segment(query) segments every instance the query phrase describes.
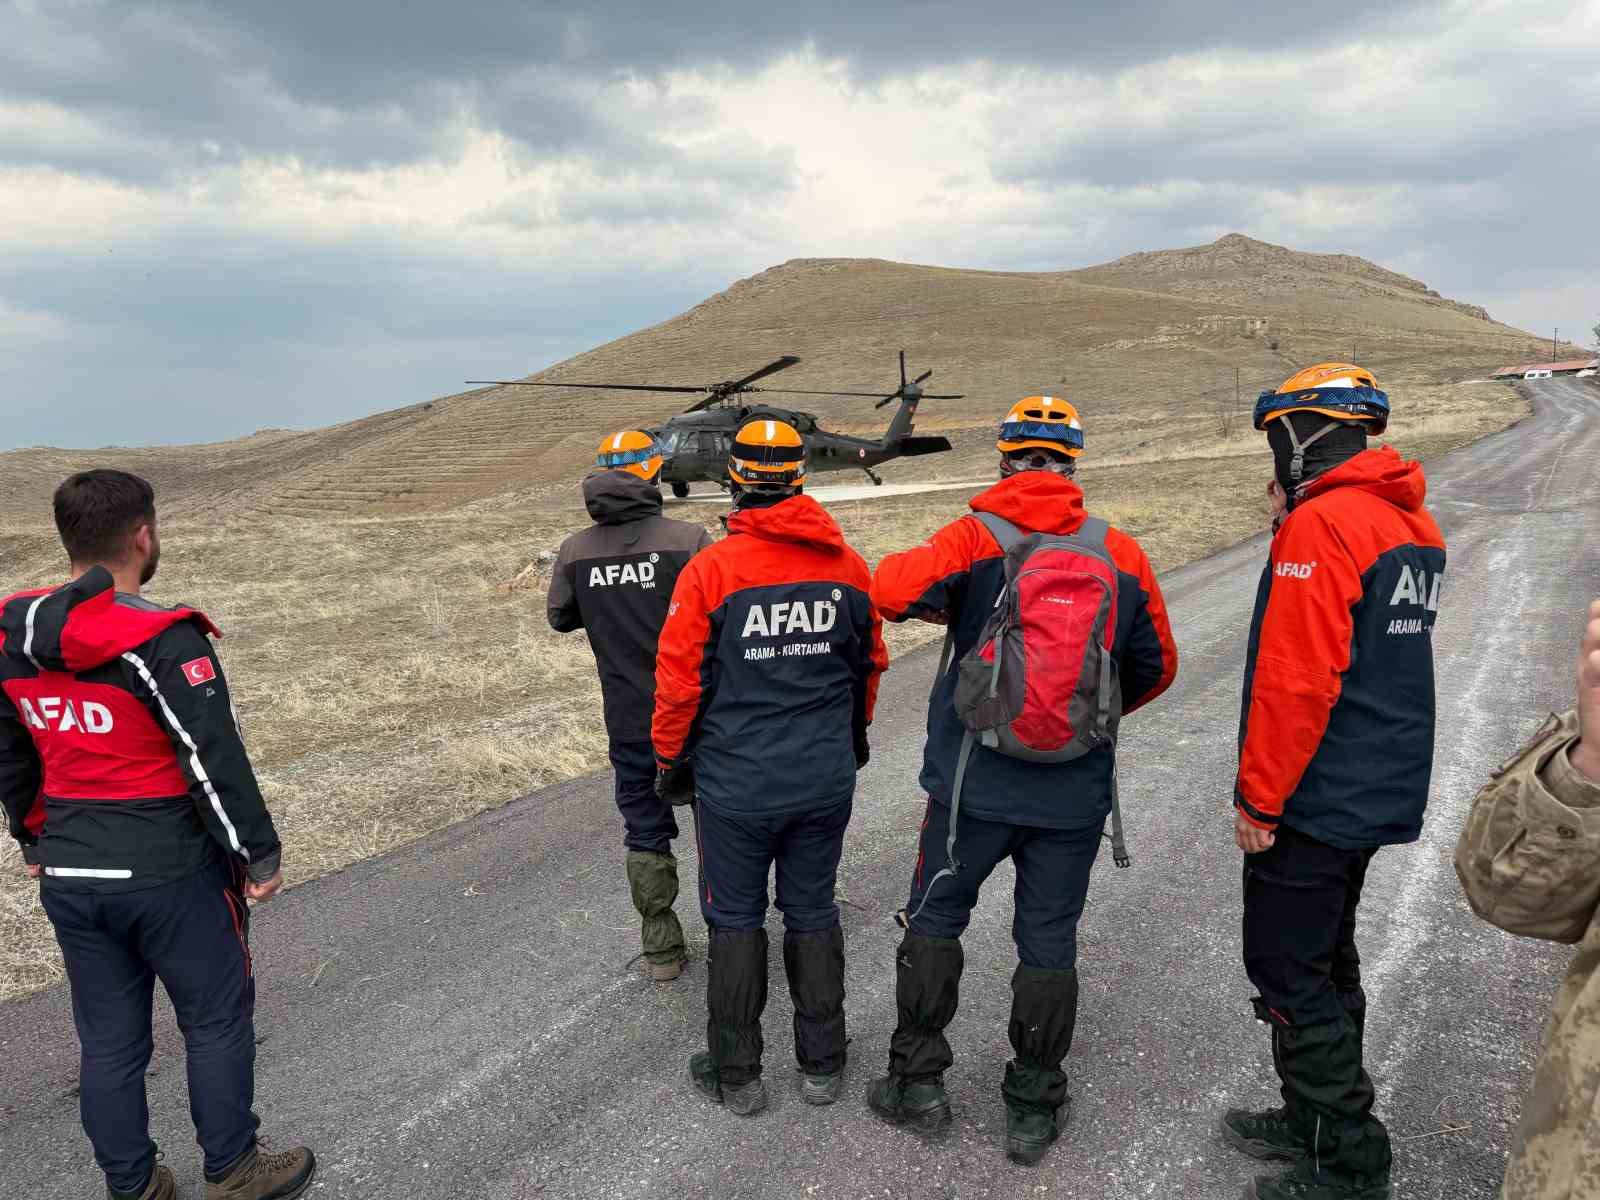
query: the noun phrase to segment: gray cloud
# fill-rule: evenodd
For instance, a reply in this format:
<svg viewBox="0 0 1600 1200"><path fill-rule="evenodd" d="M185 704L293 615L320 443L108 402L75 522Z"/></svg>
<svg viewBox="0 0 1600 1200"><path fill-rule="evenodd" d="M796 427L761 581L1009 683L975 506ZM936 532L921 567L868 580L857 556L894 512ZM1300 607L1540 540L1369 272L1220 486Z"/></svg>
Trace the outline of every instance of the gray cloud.
<svg viewBox="0 0 1600 1200"><path fill-rule="evenodd" d="M466 124L479 121L536 150L576 150L613 159L650 154L661 112L620 122L597 102L606 85L625 75L649 79L670 68L714 64L748 68L812 42L824 56L844 57L864 80L978 58L1099 72L1170 54L1219 47L1248 48L1314 43L1321 34L1290 5L1257 1L1201 4L1178 0L1102 5L926 2L893 6L838 2L780 5L642 0L607 0L576 11L569 5L493 0L467 5L397 5L384 0L281 0L259 4L82 0L69 5L0 7L0 99L49 102L86 115L116 135L115 141L16 135L0 139L0 162L63 165L138 180L259 156L290 154L313 165L362 166L413 162L449 155ZM1434 7L1352 0L1339 11L1342 37Z"/></svg>
<svg viewBox="0 0 1600 1200"><path fill-rule="evenodd" d="M108 181L152 203L124 228L60 224L48 250L14 240L0 256L0 350L26 384L0 396L12 440L74 444L212 439L271 425L313 425L457 390L466 376L518 374L672 314L747 273L794 255L871 254L998 269L1062 269L1145 249L1203 242L1235 229L1302 248L1360 253L1514 322L1588 328L1600 314L1581 312L1600 261L1589 236L1600 171L1594 37L1540 38L1534 55L1499 18L1468 3L1349 3L1323 24L1284 3L1150 0L1114 5L824 2L802 5L626 0L571 6L498 0L456 6L292 0L255 4L89 0L49 5L0 0L0 184L28 169ZM839 154L873 156L873 138L964 119L956 102L981 99L988 123L907 179L887 173L862 187L890 216L859 231L808 214L841 211L825 177L833 146L801 145L806 97L760 93L761 117L732 130L713 96L665 86L668 71L698 70L713 94L810 45L865 113L897 105L900 123L837 129ZM419 188L468 169L489 133L506 169L475 177L458 198L397 212L394 180L374 198L370 168L415 168ZM288 198L250 177L244 163L284 168ZM1271 68L1316 59L1304 75Z"/></svg>

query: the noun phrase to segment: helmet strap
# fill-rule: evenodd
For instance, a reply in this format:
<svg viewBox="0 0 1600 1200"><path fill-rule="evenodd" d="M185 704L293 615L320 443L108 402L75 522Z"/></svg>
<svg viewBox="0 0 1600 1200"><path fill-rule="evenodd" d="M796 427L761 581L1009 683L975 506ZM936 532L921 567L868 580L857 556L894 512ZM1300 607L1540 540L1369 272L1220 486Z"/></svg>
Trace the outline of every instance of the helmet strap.
<svg viewBox="0 0 1600 1200"><path fill-rule="evenodd" d="M1339 427L1339 422L1330 419L1315 433L1303 441L1300 440L1292 422L1285 420L1285 426L1293 451L1290 464L1290 475L1292 483L1298 488L1304 481L1305 453L1312 445Z"/></svg>

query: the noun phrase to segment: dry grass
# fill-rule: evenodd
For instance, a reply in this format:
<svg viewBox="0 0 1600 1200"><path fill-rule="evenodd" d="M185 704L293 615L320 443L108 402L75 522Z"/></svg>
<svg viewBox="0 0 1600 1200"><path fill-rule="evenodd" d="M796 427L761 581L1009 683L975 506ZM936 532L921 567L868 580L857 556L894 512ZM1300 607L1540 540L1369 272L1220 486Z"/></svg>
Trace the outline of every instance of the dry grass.
<svg viewBox="0 0 1600 1200"><path fill-rule="evenodd" d="M602 429L665 417L670 401L623 402L527 390L463 394L318 432L273 432L219 446L92 452L29 450L0 455L0 587L55 583L63 565L43 517L53 482L84 465L123 465L151 476L164 500L166 557L152 597L203 606L228 633L221 647L264 788L286 844L286 873L294 883L393 848L537 787L603 766L605 742L591 657L582 638L554 635L543 616L545 573L538 556L584 519L571 482ZM1062 387L1083 407L1092 456L1080 476L1093 509L1139 538L1160 570L1200 557L1264 527L1265 451L1244 418L1226 435L1218 416L1232 406L1236 367L1244 400L1306 362L1347 355L1352 337L1395 399L1397 443L1409 454L1437 453L1517 419L1524 407L1507 388L1443 383L1520 356L1532 341L1376 268L1227 239L1217 245L1078 272L1031 274L953 271L872 261L797 261L742 282L685 315L562 364L559 375L713 379L782 351L806 358L784 381L794 386L865 384L888 373L896 348L910 346L913 365L938 367L934 383L972 398L924 405L920 427L950 434L956 453L889 465L889 479L974 479L993 475L993 419L1018 394ZM0 1000L59 977L53 942L13 844L0 837ZM967 491L836 505L846 535L871 560L916 542L966 509ZM882 429L869 403L821 402L830 426ZM892 628L894 653L938 637L930 626ZM674 515L715 523L715 509L693 506Z"/></svg>
<svg viewBox="0 0 1600 1200"><path fill-rule="evenodd" d="M516 514L455 513L423 518L320 521L231 518L214 525L179 519L165 528L166 555L153 597L197 604L211 613L227 633L221 647L263 786L286 844L286 871L292 884L386 851L532 790L604 766L605 744L592 658L583 639L553 634L542 612L548 573L537 558L584 518L570 503ZM1261 530L1266 519L1261 493L1268 466L1257 435L1226 446L1202 439L1187 452L1164 445L1080 472L1092 508L1140 539L1159 570L1171 568ZM0 837L0 999L20 995L60 977L55 946L13 843ZM967 491L838 504L833 508L847 536L869 560L916 543L966 509ZM1476 388L1446 406L1444 395L1419 400L1396 430L1407 453L1442 451L1522 413L1507 406L1508 390ZM50 583L62 566L42 532L6 573L18 585ZM938 629L913 623L888 630L895 654L938 638ZM993 462L985 431L955 465L970 477L986 474ZM716 509L692 509L714 528Z"/></svg>

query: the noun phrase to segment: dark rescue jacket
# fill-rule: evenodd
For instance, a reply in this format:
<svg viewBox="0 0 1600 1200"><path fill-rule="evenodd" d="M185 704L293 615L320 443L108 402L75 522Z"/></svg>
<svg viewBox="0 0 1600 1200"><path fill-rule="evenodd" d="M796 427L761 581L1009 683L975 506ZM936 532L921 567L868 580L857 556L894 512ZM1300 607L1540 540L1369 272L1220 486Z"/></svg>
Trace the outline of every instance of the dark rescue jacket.
<svg viewBox="0 0 1600 1200"><path fill-rule="evenodd" d="M223 858L261 882L278 870L281 844L249 763L223 673L208 636L221 636L204 614L190 608L162 608L138 597L116 593L109 572L97 567L60 589L19 593L0 605L0 801L27 862L43 866L45 886L74 891L134 891L182 879Z"/></svg>
<svg viewBox="0 0 1600 1200"><path fill-rule="evenodd" d="M870 572L861 557L846 544L836 523L815 500L801 494L770 507L738 510L728 520L729 536L691 560L679 578L659 648L653 742L662 767L693 759L697 799L712 810L731 816L770 815L827 807L853 795L857 747L864 747L887 657L870 597Z"/></svg>
<svg viewBox="0 0 1600 1200"><path fill-rule="evenodd" d="M882 617L893 622L916 619L953 626L954 663L972 650L1004 586L1004 554L982 522L969 516L945 526L919 547L883 558L874 577L873 598ZM976 747L963 786L961 811L991 821L1034 827L1077 828L1103 823L1111 808L1115 748L1106 746L1065 764L1030 763ZM1105 541L1117 569L1117 622L1112 647L1126 714L1153 700L1170 686L1177 672L1177 654L1159 587L1144 551L1132 537L1112 527ZM970 501L973 511L994 513L1026 532L1072 534L1087 518L1081 489L1068 478L1036 470L1008 477ZM964 730L954 704L956 671L952 668L937 682L930 704L921 785L935 802L948 807Z"/></svg>
<svg viewBox="0 0 1600 1200"><path fill-rule="evenodd" d="M658 487L622 470L591 473L583 482L584 501L595 524L565 539L553 569L547 604L548 621L558 632L586 631L600 674L606 728L613 741L648 743L654 698L656 645L678 575L692 556L712 543L704 527L661 517L662 497Z"/></svg>
<svg viewBox="0 0 1600 1200"><path fill-rule="evenodd" d="M1235 806L1253 823L1268 830L1282 823L1336 847L1360 850L1419 838L1431 775L1435 711L1432 636L1446 563L1443 535L1423 504L1427 486L1421 466L1385 447L1366 450L1313 481L1274 535L1252 618L1244 680Z"/></svg>

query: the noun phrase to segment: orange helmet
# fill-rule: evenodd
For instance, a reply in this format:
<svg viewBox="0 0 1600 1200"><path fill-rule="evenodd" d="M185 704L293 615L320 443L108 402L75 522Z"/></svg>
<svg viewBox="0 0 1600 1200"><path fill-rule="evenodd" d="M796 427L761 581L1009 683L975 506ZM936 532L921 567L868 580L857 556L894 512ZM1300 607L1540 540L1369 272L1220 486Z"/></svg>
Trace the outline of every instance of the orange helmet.
<svg viewBox="0 0 1600 1200"><path fill-rule="evenodd" d="M651 434L637 430L624 430L606 436L600 444L597 453L597 466L602 469L619 470L633 474L648 482L654 482L662 469L663 459L659 444Z"/></svg>
<svg viewBox="0 0 1600 1200"><path fill-rule="evenodd" d="M1353 364L1330 362L1309 367L1293 375L1274 391L1261 393L1256 406L1254 421L1256 430L1264 430L1270 422L1290 412L1312 412L1336 421L1365 423L1374 435L1384 433L1390 410L1386 394L1380 390L1371 372Z"/></svg>
<svg viewBox="0 0 1600 1200"><path fill-rule="evenodd" d="M735 436L728 462L728 473L733 484L739 487L766 490L800 491L806 480L806 451L803 437L791 424L773 417L755 417L742 425Z"/></svg>
<svg viewBox="0 0 1600 1200"><path fill-rule="evenodd" d="M1031 448L1043 449L1075 459L1083 453L1084 437L1078 413L1073 405L1061 398L1043 395L1027 397L1012 407L1000 425L997 448L1004 454Z"/></svg>

